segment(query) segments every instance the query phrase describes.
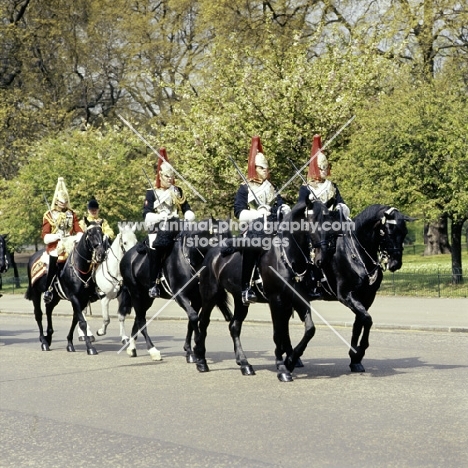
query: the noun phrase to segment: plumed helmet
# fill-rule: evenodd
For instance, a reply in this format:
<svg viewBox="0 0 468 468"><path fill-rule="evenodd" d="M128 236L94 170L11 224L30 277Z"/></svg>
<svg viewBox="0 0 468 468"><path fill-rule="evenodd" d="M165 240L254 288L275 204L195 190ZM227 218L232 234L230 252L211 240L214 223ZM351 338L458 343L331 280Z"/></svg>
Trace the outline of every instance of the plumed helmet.
<svg viewBox="0 0 468 468"><path fill-rule="evenodd" d="M256 166L260 166L268 168L268 163L263 153L263 149L260 140L260 136L253 136L252 139L251 144L248 161L248 179L253 180L257 178L256 170Z"/></svg>
<svg viewBox="0 0 468 468"><path fill-rule="evenodd" d="M59 177L58 180L52 201L52 208L53 208L59 203L70 208L70 201L68 192L63 177Z"/></svg>
<svg viewBox="0 0 468 468"><path fill-rule="evenodd" d="M321 139L321 135L314 135L313 140L311 155L312 160L309 166L307 179L310 181L313 180L321 180L322 178L319 170L326 170L326 175L329 176L330 174L330 166L328 161L325 155L321 150L322 146Z"/></svg>
<svg viewBox="0 0 468 468"><path fill-rule="evenodd" d="M173 168L168 161L166 149L163 147L159 149L159 153L162 158L158 158L157 172L156 177L156 188L160 188L161 184L160 175L169 175L173 178L175 174Z"/></svg>
<svg viewBox="0 0 468 468"><path fill-rule="evenodd" d="M93 197L89 200L89 201L87 206L88 210L97 209L99 209L99 204L97 200Z"/></svg>

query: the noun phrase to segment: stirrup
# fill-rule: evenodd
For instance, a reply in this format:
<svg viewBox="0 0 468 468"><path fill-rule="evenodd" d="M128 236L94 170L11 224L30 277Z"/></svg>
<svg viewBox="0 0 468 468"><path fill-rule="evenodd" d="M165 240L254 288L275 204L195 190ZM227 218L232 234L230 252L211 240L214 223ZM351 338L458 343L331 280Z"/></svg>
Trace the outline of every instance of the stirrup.
<svg viewBox="0 0 468 468"><path fill-rule="evenodd" d="M308 291L308 297L311 299L318 299L322 297L323 295L321 289L321 288L316 287Z"/></svg>
<svg viewBox="0 0 468 468"><path fill-rule="evenodd" d="M44 292L43 299L45 304L49 304L52 301L53 297L53 291L50 289L49 289Z"/></svg>
<svg viewBox="0 0 468 468"><path fill-rule="evenodd" d="M242 301L244 305L248 305L253 304L257 302L257 297L255 293L252 289L246 289L242 291Z"/></svg>
<svg viewBox="0 0 468 468"><path fill-rule="evenodd" d="M153 286L153 287L149 289L148 293L151 299L152 298L159 298L160 296L160 291L158 286L156 285Z"/></svg>

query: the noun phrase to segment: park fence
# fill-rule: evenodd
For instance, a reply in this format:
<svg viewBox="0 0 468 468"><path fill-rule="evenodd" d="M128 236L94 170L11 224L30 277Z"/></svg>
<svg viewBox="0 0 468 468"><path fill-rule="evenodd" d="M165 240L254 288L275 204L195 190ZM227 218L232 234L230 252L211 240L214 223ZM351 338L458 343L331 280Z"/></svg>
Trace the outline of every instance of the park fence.
<svg viewBox="0 0 468 468"><path fill-rule="evenodd" d="M464 271L463 275L459 274L459 278L454 278L451 272L443 271L418 271L411 272L399 271L393 273L386 271L380 288L378 294L382 295L403 296L435 297L452 298L468 298L468 271ZM4 275L0 284L0 293L7 294L24 294L28 284L28 280L27 276L21 276L17 278Z"/></svg>

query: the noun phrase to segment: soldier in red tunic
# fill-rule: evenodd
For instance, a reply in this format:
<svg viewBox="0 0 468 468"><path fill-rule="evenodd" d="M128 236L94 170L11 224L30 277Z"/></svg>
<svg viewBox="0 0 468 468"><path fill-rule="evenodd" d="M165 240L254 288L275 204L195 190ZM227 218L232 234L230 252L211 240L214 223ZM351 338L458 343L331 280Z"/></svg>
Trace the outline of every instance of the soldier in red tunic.
<svg viewBox="0 0 468 468"><path fill-rule="evenodd" d="M42 232L42 237L46 247L46 251L49 255L49 264L44 302L48 303L52 300L53 294L51 284L57 272L57 263L64 263L67 257L69 249L67 245L71 246L73 241L77 242L83 233L76 215L70 206L69 197L63 177L59 177L52 202L51 209L46 212L43 217Z"/></svg>

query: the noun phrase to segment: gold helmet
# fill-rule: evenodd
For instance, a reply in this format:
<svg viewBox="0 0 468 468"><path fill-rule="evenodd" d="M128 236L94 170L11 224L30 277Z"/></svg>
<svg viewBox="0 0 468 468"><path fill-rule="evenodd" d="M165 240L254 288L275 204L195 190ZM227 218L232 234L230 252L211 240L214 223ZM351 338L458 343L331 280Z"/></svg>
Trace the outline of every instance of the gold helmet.
<svg viewBox="0 0 468 468"><path fill-rule="evenodd" d="M52 201L52 208L53 210L56 206L60 208L66 208L64 207L70 208L70 200L68 192L63 177L59 177L58 180Z"/></svg>
<svg viewBox="0 0 468 468"><path fill-rule="evenodd" d="M159 153L162 158L158 158L157 170L156 181L156 188L161 188L161 178L160 180L161 175L166 175L172 178L176 175L173 168L168 161L167 153L165 147L159 149Z"/></svg>

